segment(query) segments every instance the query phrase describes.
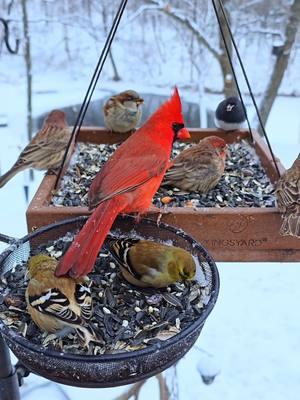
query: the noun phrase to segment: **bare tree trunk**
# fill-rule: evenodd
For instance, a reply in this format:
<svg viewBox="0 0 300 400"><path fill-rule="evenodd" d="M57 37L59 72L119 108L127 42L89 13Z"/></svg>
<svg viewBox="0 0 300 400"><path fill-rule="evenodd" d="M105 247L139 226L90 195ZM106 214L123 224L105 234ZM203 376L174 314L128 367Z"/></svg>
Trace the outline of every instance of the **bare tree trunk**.
<svg viewBox="0 0 300 400"><path fill-rule="evenodd" d="M29 142L32 138L32 71L31 52L30 37L29 32L28 15L27 11L26 0L21 0L22 11L23 15L23 21L24 43L24 54L26 71L27 89L27 132Z"/></svg>
<svg viewBox="0 0 300 400"><path fill-rule="evenodd" d="M70 49L69 40L68 27L66 23L64 23L63 26L63 33L64 47L68 60L71 61L72 59ZM67 4L67 0L64 0L63 5L63 12L66 17L68 10Z"/></svg>
<svg viewBox="0 0 300 400"><path fill-rule="evenodd" d="M111 78L115 81L120 81L121 79L116 66L112 52L111 48L108 54L112 65L113 71L113 78ZM107 16L105 6L103 6L102 9L102 17L103 21L104 29L105 34L107 35L108 31L107 26Z"/></svg>
<svg viewBox="0 0 300 400"><path fill-rule="evenodd" d="M4 40L5 34L4 29L5 31L4 26L2 27L0 27L0 55L1 55L4 42ZM8 16L10 13L13 1L7 6ZM0 7L4 8L5 4L2 4ZM1 34L2 32L2 28L3 30L3 34Z"/></svg>
<svg viewBox="0 0 300 400"><path fill-rule="evenodd" d="M134 384L125 392L118 396L115 400L130 400L133 396L134 400L138 400L141 388L147 382L147 378L143 380L139 381ZM159 399L162 400L169 400L170 398L170 393L165 379L162 373L159 373L159 374L155 376L158 381L159 389Z"/></svg>
<svg viewBox="0 0 300 400"><path fill-rule="evenodd" d="M128 390L116 398L114 399L117 400L128 400L133 397L136 400L138 399L140 391L142 387L146 382L147 381L146 379L137 382L131 386Z"/></svg>
<svg viewBox="0 0 300 400"><path fill-rule="evenodd" d="M221 51L214 48L202 34L198 31L196 27L183 13L179 13L171 7L167 6L162 6L158 0L144 0L147 4L152 5L157 5L157 10L167 15L180 24L191 32L194 36L199 45L202 46L208 50L212 56L216 59L220 66L222 72L223 80L223 90L226 95L229 94L229 95L233 93L235 87L230 66L227 55L225 49L223 40L220 36L220 45ZM227 37L227 42L230 48L231 47L231 43L229 35L225 28L225 37ZM224 27L224 18L222 17L222 13L220 13L222 24ZM229 0L227 0L223 3L225 3Z"/></svg>
<svg viewBox="0 0 300 400"><path fill-rule="evenodd" d="M168 400L170 399L170 395L168 387L165 379L162 373L159 373L156 377L158 381L159 387L160 396L160 400Z"/></svg>
<svg viewBox="0 0 300 400"><path fill-rule="evenodd" d="M220 29L219 38L219 45L221 50L221 54L219 57L220 69L221 67L224 83L224 87L223 89L225 97L231 96L236 92L235 87L235 83L232 72L226 49L223 38L221 34L221 30ZM229 55L232 59L232 45L230 36L227 27L226 29L226 24L225 19L219 7L219 13L220 19L224 34L227 46L229 50ZM226 15L230 25L230 16L228 10L226 9L226 5L228 2L228 0L224 0L223 2Z"/></svg>
<svg viewBox="0 0 300 400"><path fill-rule="evenodd" d="M24 54L26 70L27 90L27 131L28 141L31 141L32 137L32 71L31 52L30 39L28 19L28 15L27 11L26 0L21 0L22 14L23 21L24 43ZM30 178L33 179L33 175L31 171Z"/></svg>
<svg viewBox="0 0 300 400"><path fill-rule="evenodd" d="M85 4L87 10L87 14L90 19L92 18L92 7L91 0L86 0L84 4Z"/></svg>
<svg viewBox="0 0 300 400"><path fill-rule="evenodd" d="M294 44L300 20L300 0L294 0L294 1L290 8L289 17L285 31L285 41L282 47L276 56L276 61L266 90L260 106L260 113L262 122L265 127L270 112L276 97L285 72L287 68L293 44ZM258 130L261 134L261 128L259 125Z"/></svg>
<svg viewBox="0 0 300 400"><path fill-rule="evenodd" d="M110 50L108 56L109 54L109 56L112 66L114 73L114 75L112 79L115 81L120 81L121 79L121 78L118 72L115 61L114 60L113 53L112 55L112 50Z"/></svg>

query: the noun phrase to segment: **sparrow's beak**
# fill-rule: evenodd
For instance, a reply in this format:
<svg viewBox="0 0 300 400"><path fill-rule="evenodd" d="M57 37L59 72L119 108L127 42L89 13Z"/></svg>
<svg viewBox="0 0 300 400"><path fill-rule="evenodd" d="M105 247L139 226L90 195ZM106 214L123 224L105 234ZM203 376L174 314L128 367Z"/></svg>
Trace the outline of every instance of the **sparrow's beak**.
<svg viewBox="0 0 300 400"><path fill-rule="evenodd" d="M143 103L144 101L144 99L140 98L136 100L136 103L139 105Z"/></svg>
<svg viewBox="0 0 300 400"><path fill-rule="evenodd" d="M189 139L191 137L187 129L188 128L182 127L184 128L181 128L177 134L177 138L180 139Z"/></svg>

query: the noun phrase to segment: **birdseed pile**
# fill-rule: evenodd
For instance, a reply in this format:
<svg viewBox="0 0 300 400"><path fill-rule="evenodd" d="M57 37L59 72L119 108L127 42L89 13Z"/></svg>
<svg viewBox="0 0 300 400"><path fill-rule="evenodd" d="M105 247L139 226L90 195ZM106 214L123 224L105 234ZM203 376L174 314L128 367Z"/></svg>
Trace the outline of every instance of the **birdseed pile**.
<svg viewBox="0 0 300 400"><path fill-rule="evenodd" d="M88 348L83 348L76 334L72 333L63 338L50 339L46 333L41 332L31 319L26 310L25 295L27 280L25 273L27 267L26 263L17 266L0 280L0 317L9 328L16 331L30 341L56 351L80 354L93 354L116 353L137 350L150 345L158 341L163 341L172 337L188 326L200 316L210 299L210 288L204 276L198 280L175 284L163 289L138 289L125 281L120 274L119 269L108 252L101 251L96 261L95 269L89 276L93 280L92 293L94 312L91 321L95 330L103 339L103 343L90 343ZM73 235L69 233L63 237L58 239L36 249L32 255L42 252L51 256L59 258L70 244L73 239Z"/></svg>
<svg viewBox="0 0 300 400"><path fill-rule="evenodd" d="M196 192L188 193L176 188L166 187L161 187L155 195L152 203L158 207L215 207L275 207L275 198L273 194L273 185L266 174L254 149L245 141L228 145L226 165L224 174L215 188L205 195ZM96 174L100 171L101 167L116 149L117 145L102 144L98 145L79 143L76 152L73 156L69 167L59 189L52 199L51 204L55 206L88 206L88 190ZM173 150L172 159L183 150L192 145L175 142Z"/></svg>

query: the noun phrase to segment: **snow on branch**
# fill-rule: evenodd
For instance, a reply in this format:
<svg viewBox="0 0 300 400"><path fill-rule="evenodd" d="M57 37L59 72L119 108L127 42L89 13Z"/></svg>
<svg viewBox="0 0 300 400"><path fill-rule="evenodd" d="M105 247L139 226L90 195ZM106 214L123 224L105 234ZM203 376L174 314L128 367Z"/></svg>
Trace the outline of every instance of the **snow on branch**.
<svg viewBox="0 0 300 400"><path fill-rule="evenodd" d="M124 26L131 23L142 14L146 11L151 11L160 10L160 7L156 5L142 5L140 8L129 17L128 17L126 21L121 24Z"/></svg>
<svg viewBox="0 0 300 400"><path fill-rule="evenodd" d="M217 59L221 56L221 52L217 50L209 43L204 34L196 23L192 21L184 14L182 10L171 7L170 4L164 2L160 0L144 0L149 5L143 5L131 16L130 21L137 17L142 13L146 11L151 11L155 10L163 12L166 15L178 22L182 25L186 27L189 31L193 33L198 42L202 45Z"/></svg>

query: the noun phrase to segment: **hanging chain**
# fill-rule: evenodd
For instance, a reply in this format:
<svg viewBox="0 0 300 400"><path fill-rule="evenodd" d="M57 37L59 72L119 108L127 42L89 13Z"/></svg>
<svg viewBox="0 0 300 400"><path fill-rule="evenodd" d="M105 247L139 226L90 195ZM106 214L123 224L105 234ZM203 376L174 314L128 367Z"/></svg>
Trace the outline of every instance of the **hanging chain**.
<svg viewBox="0 0 300 400"><path fill-rule="evenodd" d="M104 46L95 69L82 104L80 109L75 123L72 130L71 134L60 168L59 172L57 176L54 188L56 189L61 177L63 172L63 168L69 153L72 144L75 143L76 139L81 127L88 107L92 96L96 86L104 65L112 44L114 38L117 30L128 0L122 0L119 7L114 19L110 30Z"/></svg>
<svg viewBox="0 0 300 400"><path fill-rule="evenodd" d="M263 134L265 138L276 170L279 178L281 177L279 170L269 139L263 125L259 110L252 91L245 69L242 61L234 38L230 26L230 24L227 17L222 0L218 0L219 6L222 12L225 23L233 45L241 68L243 73L244 78L246 82L249 92L251 98L262 130ZM243 105L244 111L246 110L244 104L239 86L237 82L236 76L232 61L226 41L219 14L216 7L215 0L212 0L213 5L214 9L218 22L222 37L225 45L226 51L232 70L238 90L241 101ZM246 117L250 132L253 139L249 121L246 112Z"/></svg>

